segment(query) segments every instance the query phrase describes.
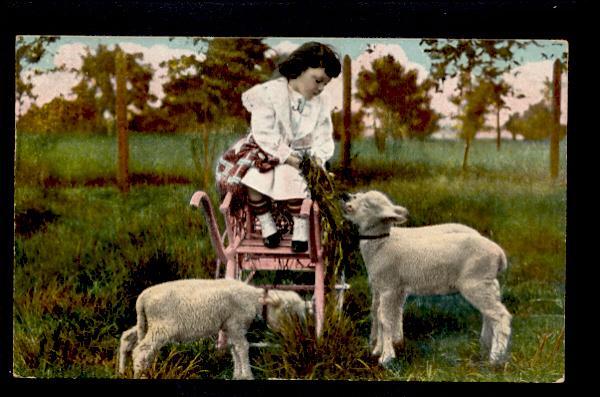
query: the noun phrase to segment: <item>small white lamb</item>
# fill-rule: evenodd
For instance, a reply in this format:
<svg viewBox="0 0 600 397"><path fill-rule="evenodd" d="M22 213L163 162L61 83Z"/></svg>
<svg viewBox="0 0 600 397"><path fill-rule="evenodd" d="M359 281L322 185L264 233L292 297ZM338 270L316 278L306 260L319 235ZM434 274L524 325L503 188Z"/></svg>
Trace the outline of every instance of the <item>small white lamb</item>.
<svg viewBox="0 0 600 397"><path fill-rule="evenodd" d="M357 225L361 236L360 249L367 269L372 295L372 320L371 339L374 343L373 355L380 355L379 362L386 366L395 356L393 345L403 341L402 318L402 309L408 295L437 295L459 292L482 313L483 319L481 338L482 347L489 350L489 358L492 363L500 363L506 359L511 330L510 325L512 316L501 302L500 289L496 274L507 268L507 258L502 248L473 229L459 224L447 224L410 228L392 226L406 222L408 213L405 208L395 205L382 192L370 191L345 196L343 205L345 217Z"/></svg>
<svg viewBox="0 0 600 397"><path fill-rule="evenodd" d="M296 293L292 291L271 290L266 291L237 280L225 279L210 280L200 279L187 279L162 283L145 289L138 297L136 302L137 324L122 334L119 350L119 374L124 375L127 356L131 353L135 378L139 378L147 368L160 348L170 342L189 342L216 335L222 329L231 347L231 351L234 365L233 379L253 379L248 356L249 344L245 335L251 323L256 316L262 316L264 306L266 305L266 322L272 329L277 330L284 315L296 314L302 319L312 308L310 301L305 301Z"/></svg>

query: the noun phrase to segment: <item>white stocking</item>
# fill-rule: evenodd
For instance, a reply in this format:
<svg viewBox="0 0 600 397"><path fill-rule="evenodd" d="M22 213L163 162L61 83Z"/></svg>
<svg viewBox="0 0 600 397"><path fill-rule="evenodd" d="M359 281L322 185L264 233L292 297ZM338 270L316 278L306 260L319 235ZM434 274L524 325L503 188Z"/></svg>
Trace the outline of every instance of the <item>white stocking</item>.
<svg viewBox="0 0 600 397"><path fill-rule="evenodd" d="M267 212L261 215L257 215L258 220L260 221L261 227L262 237L265 238L275 233L277 230L275 223L272 216L270 212Z"/></svg>

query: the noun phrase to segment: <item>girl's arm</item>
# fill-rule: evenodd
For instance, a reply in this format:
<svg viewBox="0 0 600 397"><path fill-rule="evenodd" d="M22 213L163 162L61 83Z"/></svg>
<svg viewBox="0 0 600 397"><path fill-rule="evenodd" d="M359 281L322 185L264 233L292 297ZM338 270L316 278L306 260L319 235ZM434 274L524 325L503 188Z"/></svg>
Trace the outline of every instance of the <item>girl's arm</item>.
<svg viewBox="0 0 600 397"><path fill-rule="evenodd" d="M333 127L330 108L324 98L322 97L323 102L315 129L313 132L313 140L311 152L321 163L324 167L325 162L333 156L335 147L333 136Z"/></svg>
<svg viewBox="0 0 600 397"><path fill-rule="evenodd" d="M283 138L276 125L275 109L272 103L268 99L263 87L257 86L242 95L242 99L246 108L251 112L251 131L255 141L265 152L279 159L281 164L285 163L292 153L292 149L285 143Z"/></svg>

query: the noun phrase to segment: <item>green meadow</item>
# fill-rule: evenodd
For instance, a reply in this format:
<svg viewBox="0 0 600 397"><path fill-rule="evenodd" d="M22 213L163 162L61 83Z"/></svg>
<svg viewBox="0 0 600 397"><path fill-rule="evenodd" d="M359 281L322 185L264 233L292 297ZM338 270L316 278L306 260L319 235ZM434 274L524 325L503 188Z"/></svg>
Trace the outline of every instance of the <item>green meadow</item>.
<svg viewBox="0 0 600 397"><path fill-rule="evenodd" d="M471 149L468 172L462 172L463 143L446 141L388 141L385 152L379 153L370 139L353 142L353 173L351 179L338 182L342 190L380 190L410 211L409 227L444 222L460 222L473 227L503 246L509 259L509 269L500 276L503 300L514 319L510 361L500 367L491 367L479 353L480 314L459 295L409 298L405 310L405 345L397 350L397 358L387 370L378 366L368 349L370 293L361 261L349 264L349 288L342 313L329 304L323 339L315 340L309 324L291 321L278 335L256 322L248 333L250 342L269 341L268 347L251 347L250 357L256 379L284 378L419 381L554 382L564 376L566 237L566 141L561 142L561 171L557 181L549 179L549 143L504 141L499 152L493 141L475 141ZM115 183L117 152L116 137L24 135L17 136L15 184L14 330L13 345L13 369L17 376L45 378L115 378L120 333L135 324L135 298L144 288L160 282L180 278L213 278L216 257L201 213L188 207L189 198L201 185L203 171L193 159L192 144L197 135L132 135L129 140L131 188L127 194L120 193ZM165 346L152 366L148 377L164 379L228 379L233 374L230 353L215 350L215 341L210 339L187 344ZM210 154L218 154L237 137L228 134L216 140ZM341 176L335 157L332 170Z"/></svg>

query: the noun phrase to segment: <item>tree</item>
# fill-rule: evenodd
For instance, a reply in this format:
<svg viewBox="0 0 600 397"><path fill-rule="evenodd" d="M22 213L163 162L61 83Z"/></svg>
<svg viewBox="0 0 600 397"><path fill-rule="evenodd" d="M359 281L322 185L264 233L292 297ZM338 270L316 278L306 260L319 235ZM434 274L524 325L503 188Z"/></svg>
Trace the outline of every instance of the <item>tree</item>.
<svg viewBox="0 0 600 397"><path fill-rule="evenodd" d="M365 129L364 118L366 113L361 109L351 114L350 126L351 139L353 140L359 138ZM343 110L338 111L333 111L332 114L333 134L335 140L340 141L342 140L342 136L344 132Z"/></svg>
<svg viewBox="0 0 600 397"><path fill-rule="evenodd" d="M110 132L116 129L115 123L116 117L115 111L116 93L116 54L123 50L118 46L111 50L106 45L99 45L94 54L89 51L83 57L83 62L80 70L75 70L82 79L73 89L77 102L88 104L95 107L95 123L99 132ZM123 52L124 60L124 66L127 71L127 78L125 82L125 102L127 110L127 119L131 120L135 108L138 113L149 107L149 102L155 101L156 97L150 93L149 87L154 71L150 65L139 63L143 57L142 53L131 54Z"/></svg>
<svg viewBox="0 0 600 397"><path fill-rule="evenodd" d="M431 75L437 90L440 84L448 77L458 77L457 91L459 97L473 96L475 91L474 87L476 78L480 83L485 82L491 85L493 89L491 93L497 114L497 130L499 135L499 111L504 105L504 97L514 94L509 86L502 80L502 76L513 68L520 65L519 61L515 58L515 50L525 48L532 44L538 45L534 40L519 41L515 40L448 39L444 40L434 39L423 39L420 43L429 55L432 62L431 67ZM465 146L464 161L468 160L468 152L471 146L471 141L466 139ZM464 120L468 114L464 113L460 117ZM463 161L463 169L466 169L467 165ZM472 125L476 125L479 121L473 121ZM471 134L466 134L467 139Z"/></svg>
<svg viewBox="0 0 600 397"><path fill-rule="evenodd" d="M496 126L496 131L497 135L496 142L497 150L500 150L501 144L501 135L500 116L500 112L504 109L510 109L506 104L505 99L508 95L512 93L512 89L502 78L497 82L491 82L491 92L490 103L495 112Z"/></svg>
<svg viewBox="0 0 600 397"><path fill-rule="evenodd" d="M35 103L30 107L26 113L19 117L16 123L16 128L19 133L70 133L74 132L79 133L92 133L97 131L97 127L95 123L96 113L96 107L87 103L79 101L67 100L63 97L59 96L40 107Z"/></svg>
<svg viewBox="0 0 600 397"><path fill-rule="evenodd" d="M523 129L522 120L519 114L520 113L512 113L509 117L507 121L505 122L504 127L507 130L512 134L513 140L517 140L517 135L521 133Z"/></svg>
<svg viewBox="0 0 600 397"><path fill-rule="evenodd" d="M474 86L470 86L469 89L464 91L462 95L452 96L451 101L457 105L460 110L459 114L455 117L459 122L459 129L465 142L465 148L463 156L463 171L467 171L469 151L472 142L477 132L485 126L485 117L491 102L494 86L486 80L479 80ZM466 76L463 78L470 78Z"/></svg>
<svg viewBox="0 0 600 397"><path fill-rule="evenodd" d="M554 128L553 114L552 109L544 100L538 102L529 106L522 116L516 113L511 115L505 124L505 128L511 132L515 136L520 133L526 140L545 140L550 138L552 129ZM558 137L560 139L564 138L566 131L566 125L560 125Z"/></svg>
<svg viewBox="0 0 600 397"><path fill-rule="evenodd" d="M533 40L499 40L477 39L422 39L420 45L425 47L424 51L429 54L431 61L431 77L436 87L439 88L439 84L444 82L448 77L452 78L467 75L490 81L497 82L503 74L510 71L515 67L520 65L519 61L515 59L514 52L518 49L523 49L532 44L539 45ZM461 92L472 84L471 80L459 79L457 89Z"/></svg>
<svg viewBox="0 0 600 397"><path fill-rule="evenodd" d="M431 82L427 80L420 84L417 81L417 70L407 70L390 55L375 59L372 63L372 70L363 69L359 73L357 83L357 92L355 96L365 107L372 107L377 117L382 124L382 129L390 131L394 138L423 138L436 130L438 121L440 116L431 108L431 99L429 92L432 86Z"/></svg>
<svg viewBox="0 0 600 397"><path fill-rule="evenodd" d="M21 109L27 97L35 100L36 96L32 93L33 85L31 82L31 76L25 80L22 72L25 64L34 64L38 63L47 51L46 46L60 38L57 36L40 36L29 41L22 36L17 36L16 40L15 59L15 87L16 99L18 106L18 116L21 116ZM41 73L39 70L34 70L35 75Z"/></svg>
<svg viewBox="0 0 600 397"><path fill-rule="evenodd" d="M241 101L241 94L251 87L268 79L272 74L275 68L274 60L265 56L270 47L259 38L214 38L209 41L204 68L204 76L208 82L218 88L222 100L226 106L226 113L233 116L242 117L246 114Z"/></svg>
<svg viewBox="0 0 600 397"><path fill-rule="evenodd" d="M206 46L205 56L184 56L167 62L169 81L164 85L165 97L163 104L169 116L180 119L192 129L196 129L198 124L210 123L219 117L230 117L245 118L247 114L241 103L241 94L254 85L264 81L271 76L275 67L274 61L265 55L269 47L259 38L225 38L203 39L194 39L195 44Z"/></svg>

